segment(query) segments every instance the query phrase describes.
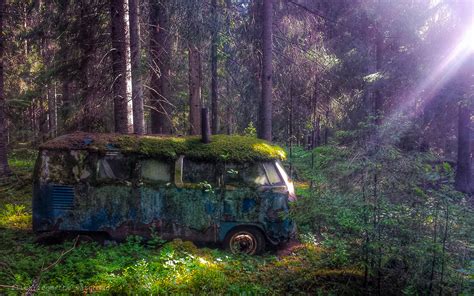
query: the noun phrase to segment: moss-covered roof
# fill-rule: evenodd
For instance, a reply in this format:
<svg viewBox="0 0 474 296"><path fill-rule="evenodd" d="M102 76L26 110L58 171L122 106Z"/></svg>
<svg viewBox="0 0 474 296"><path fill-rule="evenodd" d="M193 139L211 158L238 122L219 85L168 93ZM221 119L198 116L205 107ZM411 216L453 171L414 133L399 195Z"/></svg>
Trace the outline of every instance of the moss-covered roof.
<svg viewBox="0 0 474 296"><path fill-rule="evenodd" d="M61 136L47 142L40 146L40 149L53 150L86 150L105 151L118 150L124 153L131 153L149 156L170 158L175 159L181 154L193 159L224 160L242 162L248 162L275 159L285 159L286 153L281 147L257 138L241 136L215 135L211 137L211 142L207 144L202 143L199 136L173 137L169 136L151 135L141 136L133 135L111 134L102 134L78 132Z"/></svg>

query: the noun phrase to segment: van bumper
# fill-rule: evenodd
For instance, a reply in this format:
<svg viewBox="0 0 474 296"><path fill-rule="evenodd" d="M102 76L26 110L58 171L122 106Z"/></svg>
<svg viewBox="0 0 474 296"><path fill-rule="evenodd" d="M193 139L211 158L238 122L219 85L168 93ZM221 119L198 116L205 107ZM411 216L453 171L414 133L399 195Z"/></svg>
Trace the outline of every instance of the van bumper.
<svg viewBox="0 0 474 296"><path fill-rule="evenodd" d="M285 219L284 221L278 222L269 223L266 228L266 234L268 241L272 244L276 246L282 243L288 242L290 240L296 237L296 225L293 221L289 219Z"/></svg>

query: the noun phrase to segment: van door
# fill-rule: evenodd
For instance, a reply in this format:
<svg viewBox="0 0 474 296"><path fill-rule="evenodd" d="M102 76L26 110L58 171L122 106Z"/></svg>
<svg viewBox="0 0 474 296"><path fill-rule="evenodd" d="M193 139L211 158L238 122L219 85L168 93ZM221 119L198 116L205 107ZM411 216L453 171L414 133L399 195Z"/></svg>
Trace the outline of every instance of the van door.
<svg viewBox="0 0 474 296"><path fill-rule="evenodd" d="M117 151L108 151L105 155L99 156L97 162L97 169L96 180L89 189L83 191L83 195L78 197L77 216L73 221L80 221L83 230L94 231L107 231L112 237L122 238L126 236L127 229L133 229L138 213L137 193L135 189L136 179L133 172L135 165L134 158L122 154Z"/></svg>
<svg viewBox="0 0 474 296"><path fill-rule="evenodd" d="M252 223L259 223L259 211L261 204L261 200L259 192L259 188L267 184L267 178L261 164L257 163L235 164L226 164L224 170L224 176L223 181L225 190L223 202L223 213L222 220L225 222Z"/></svg>
<svg viewBox="0 0 474 296"><path fill-rule="evenodd" d="M223 233L229 228L243 224L257 225L263 228L267 236L273 241L279 241L281 236L286 236L285 231L281 226L288 211L288 189L274 162L261 162L252 164L231 164L226 166L224 178L225 190L223 212Z"/></svg>
<svg viewBox="0 0 474 296"><path fill-rule="evenodd" d="M142 230L149 233L153 232L165 239L168 235L164 231L163 226L166 221L166 214L165 207L168 196L172 195L176 188L173 181L174 173L174 163L170 160L150 159L141 159L138 166L140 178L139 186L140 198L140 221L143 226L147 228Z"/></svg>
<svg viewBox="0 0 474 296"><path fill-rule="evenodd" d="M181 160L181 171L177 176L178 188L176 193L169 197L167 204L175 237L181 237L195 241L216 242L218 238L217 236L218 222L220 218L221 206L221 191L219 187L218 169L216 164L208 161L198 161L183 157Z"/></svg>

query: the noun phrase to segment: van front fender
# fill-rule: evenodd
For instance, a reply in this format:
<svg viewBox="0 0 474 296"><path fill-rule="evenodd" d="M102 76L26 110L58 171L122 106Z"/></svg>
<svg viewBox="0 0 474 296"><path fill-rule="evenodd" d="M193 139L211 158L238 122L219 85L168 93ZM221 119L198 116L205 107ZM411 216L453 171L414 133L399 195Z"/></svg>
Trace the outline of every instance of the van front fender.
<svg viewBox="0 0 474 296"><path fill-rule="evenodd" d="M258 223L250 223L228 222L224 222L220 223L219 232L219 241L223 242L227 234L231 231L236 228L241 228L252 227L257 229L262 232L268 242L275 246L290 239L291 235L294 231L294 223L290 220L285 220L281 222L274 222L268 223L267 228ZM268 235L270 234L276 234L274 235Z"/></svg>

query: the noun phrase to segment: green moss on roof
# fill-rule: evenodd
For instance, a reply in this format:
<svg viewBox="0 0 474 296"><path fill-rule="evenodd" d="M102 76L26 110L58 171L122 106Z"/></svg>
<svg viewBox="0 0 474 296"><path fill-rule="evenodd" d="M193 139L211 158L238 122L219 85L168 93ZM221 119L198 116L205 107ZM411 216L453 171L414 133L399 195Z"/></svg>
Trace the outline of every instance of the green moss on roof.
<svg viewBox="0 0 474 296"><path fill-rule="evenodd" d="M179 137L161 136L145 136L110 134L95 134L78 132L76 133L62 136L47 142L40 147L42 149L66 150L73 149L82 149L102 151L115 150L119 150L125 153L134 153L148 156L161 157L175 159L181 155L185 155L191 159L220 160L247 162L275 159L285 159L286 155L285 151L281 147L259 139L250 137L240 136L215 135L211 137L211 143L207 144L203 144L198 136Z"/></svg>

